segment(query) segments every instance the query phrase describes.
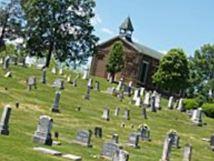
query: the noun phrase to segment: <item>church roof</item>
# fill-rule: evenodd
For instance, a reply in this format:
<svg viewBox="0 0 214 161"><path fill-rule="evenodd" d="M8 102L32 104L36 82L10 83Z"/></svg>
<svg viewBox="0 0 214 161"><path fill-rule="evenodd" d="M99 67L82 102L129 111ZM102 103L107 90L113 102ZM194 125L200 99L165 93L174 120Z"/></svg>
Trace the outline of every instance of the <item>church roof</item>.
<svg viewBox="0 0 214 161"><path fill-rule="evenodd" d="M139 43L133 41L131 42L120 36L115 36L117 37L113 37L113 38L102 43L97 46L102 46L111 41L117 40L118 39L124 42L129 45L133 48L138 52L142 54L146 55L155 59L160 60L162 58L163 54L157 51L146 46Z"/></svg>
<svg viewBox="0 0 214 161"><path fill-rule="evenodd" d="M124 21L120 26L120 29L127 30L128 31L132 31L133 33L134 30L130 17L127 17Z"/></svg>

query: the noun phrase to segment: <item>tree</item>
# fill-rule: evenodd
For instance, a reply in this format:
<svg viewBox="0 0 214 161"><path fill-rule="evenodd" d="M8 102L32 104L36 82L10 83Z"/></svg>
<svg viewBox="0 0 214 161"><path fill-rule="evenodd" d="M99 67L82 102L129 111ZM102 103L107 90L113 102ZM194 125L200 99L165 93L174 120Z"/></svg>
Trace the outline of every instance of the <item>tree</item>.
<svg viewBox="0 0 214 161"><path fill-rule="evenodd" d="M161 59L159 67L157 71L153 76L153 82L161 88L164 89L169 90L171 94L171 92L178 92L187 88L189 75L188 61L184 52L182 49L172 49Z"/></svg>
<svg viewBox="0 0 214 161"><path fill-rule="evenodd" d="M109 72L110 73L114 81L114 77L116 73L121 72L121 71L124 67L124 65L123 46L122 42L118 41L119 42L115 42L112 47L111 52L110 50L107 66L106 64L107 72Z"/></svg>
<svg viewBox="0 0 214 161"><path fill-rule="evenodd" d="M14 40L23 36L22 33L24 18L21 5L21 0L10 0L9 2L5 3L4 1L0 2L0 49L3 50L5 46L5 39L12 40Z"/></svg>
<svg viewBox="0 0 214 161"><path fill-rule="evenodd" d="M195 51L195 54L193 59L194 69L195 70L199 73L201 73L201 79L204 80L209 80L214 79L214 44L205 44L199 49Z"/></svg>
<svg viewBox="0 0 214 161"><path fill-rule="evenodd" d="M90 20L94 17L94 10L95 4L94 0L37 0L35 1L26 1L25 5L24 5L27 22L26 34L26 38L27 42L26 46L32 56L45 57L46 55L46 63L45 67L49 66L52 55L54 55L57 60L61 62L67 61L81 64L86 61L87 61L88 57L94 54L94 50L98 39L93 33L94 29L92 25Z"/></svg>

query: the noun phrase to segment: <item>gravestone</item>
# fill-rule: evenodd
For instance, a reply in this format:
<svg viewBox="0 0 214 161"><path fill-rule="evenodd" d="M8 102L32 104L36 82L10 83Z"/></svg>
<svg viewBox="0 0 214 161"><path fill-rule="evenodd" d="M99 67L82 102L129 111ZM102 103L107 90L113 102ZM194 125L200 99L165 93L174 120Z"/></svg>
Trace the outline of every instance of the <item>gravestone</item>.
<svg viewBox="0 0 214 161"><path fill-rule="evenodd" d="M112 137L111 141L114 143L119 144L119 135L115 133L111 135L113 136Z"/></svg>
<svg viewBox="0 0 214 161"><path fill-rule="evenodd" d="M140 89L137 89L134 91L133 102L136 102L138 97L140 97Z"/></svg>
<svg viewBox="0 0 214 161"><path fill-rule="evenodd" d="M36 89L37 89L36 77L34 76L30 76L27 80L28 89L30 92L33 86L35 90Z"/></svg>
<svg viewBox="0 0 214 161"><path fill-rule="evenodd" d="M173 101L174 97L172 96L170 96L168 103L168 109L173 109Z"/></svg>
<svg viewBox="0 0 214 161"><path fill-rule="evenodd" d="M214 151L214 134L213 134L210 139L210 142L211 150Z"/></svg>
<svg viewBox="0 0 214 161"><path fill-rule="evenodd" d="M59 92L58 90L55 94L54 102L52 108L52 112L59 112L59 105L61 94L60 90Z"/></svg>
<svg viewBox="0 0 214 161"><path fill-rule="evenodd" d="M77 132L76 140L74 142L83 146L92 147L91 140L92 132L89 130L81 130Z"/></svg>
<svg viewBox="0 0 214 161"><path fill-rule="evenodd" d="M117 87L116 88L117 91L120 91L122 89L123 85L124 82L122 81L124 81L122 77L119 82Z"/></svg>
<svg viewBox="0 0 214 161"><path fill-rule="evenodd" d="M157 94L155 98L155 108L159 110L161 109L161 103L160 105L161 99L161 95L159 94Z"/></svg>
<svg viewBox="0 0 214 161"><path fill-rule="evenodd" d="M202 109L200 108L196 109L194 109L193 112L191 120L193 123L194 124L199 125L197 126L202 126Z"/></svg>
<svg viewBox="0 0 214 161"><path fill-rule="evenodd" d="M172 144L172 142L171 138L167 135L164 142L162 156L160 161L170 161L170 156Z"/></svg>
<svg viewBox="0 0 214 161"><path fill-rule="evenodd" d="M59 75L63 75L63 69L61 67L59 70Z"/></svg>
<svg viewBox="0 0 214 161"><path fill-rule="evenodd" d="M1 119L0 126L0 134L3 135L9 135L9 122L11 111L11 107L8 105L7 104L4 108Z"/></svg>
<svg viewBox="0 0 214 161"><path fill-rule="evenodd" d="M171 139L171 141L172 147L176 148L180 148L179 147L180 138L175 130L170 130L170 133L169 131L168 135Z"/></svg>
<svg viewBox="0 0 214 161"><path fill-rule="evenodd" d="M116 106L114 115L117 116L118 116L120 112L120 108L118 106L117 108Z"/></svg>
<svg viewBox="0 0 214 161"><path fill-rule="evenodd" d="M212 89L209 89L208 96L211 100L213 97L213 93Z"/></svg>
<svg viewBox="0 0 214 161"><path fill-rule="evenodd" d="M104 120L109 121L110 119L110 112L109 108L105 107L107 108L104 108L103 114L102 117Z"/></svg>
<svg viewBox="0 0 214 161"><path fill-rule="evenodd" d="M131 81L130 81L127 88L127 95L130 97L132 93L132 86L133 82Z"/></svg>
<svg viewBox="0 0 214 161"><path fill-rule="evenodd" d="M123 150L119 150L114 153L112 161L128 161L129 159L129 153Z"/></svg>
<svg viewBox="0 0 214 161"><path fill-rule="evenodd" d="M102 138L102 128L100 127L95 127L94 132L95 137L100 138Z"/></svg>
<svg viewBox="0 0 214 161"><path fill-rule="evenodd" d="M93 79L89 78L91 79L88 80L87 87L91 89L93 88Z"/></svg>
<svg viewBox="0 0 214 161"><path fill-rule="evenodd" d="M67 82L70 83L72 83L71 78L71 76L68 76L67 78Z"/></svg>
<svg viewBox="0 0 214 161"><path fill-rule="evenodd" d="M145 95L144 99L143 104L145 107L149 107L150 103L150 92L146 92Z"/></svg>
<svg viewBox="0 0 214 161"><path fill-rule="evenodd" d="M120 150L121 147L119 145L112 142L107 142L109 143L104 143L102 149L101 153L101 157L106 158L104 159L112 160L115 153Z"/></svg>
<svg viewBox="0 0 214 161"><path fill-rule="evenodd" d="M82 79L86 80L89 79L89 69L87 68L86 70L85 68Z"/></svg>
<svg viewBox="0 0 214 161"><path fill-rule="evenodd" d="M191 161L192 151L192 146L190 144L186 144L184 148L183 155L183 161Z"/></svg>
<svg viewBox="0 0 214 161"><path fill-rule="evenodd" d="M55 80L52 85L53 88L58 88L62 90L63 88L64 90L64 80L58 78L58 79Z"/></svg>
<svg viewBox="0 0 214 161"><path fill-rule="evenodd" d="M146 141L151 141L150 131L150 127L149 129L148 125L144 124L140 130L140 136L141 140Z"/></svg>
<svg viewBox="0 0 214 161"><path fill-rule="evenodd" d="M89 87L87 87L87 90L85 95L84 96L85 101L86 100L90 100L90 94L91 88Z"/></svg>
<svg viewBox="0 0 214 161"><path fill-rule="evenodd" d="M141 87L140 90L140 96L142 97L144 95L145 89L146 88Z"/></svg>
<svg viewBox="0 0 214 161"><path fill-rule="evenodd" d="M53 74L56 74L57 72L55 67L54 66L51 70L52 75Z"/></svg>
<svg viewBox="0 0 214 161"><path fill-rule="evenodd" d="M116 93L116 89L113 87L108 87L106 92L109 94L114 95Z"/></svg>
<svg viewBox="0 0 214 161"><path fill-rule="evenodd" d="M11 57L7 56L6 57L4 60L3 65L3 69L6 70L9 68L10 58Z"/></svg>
<svg viewBox="0 0 214 161"><path fill-rule="evenodd" d="M140 96L138 97L137 98L135 104L135 106L140 107L141 107L142 103L142 100Z"/></svg>
<svg viewBox="0 0 214 161"><path fill-rule="evenodd" d="M122 91L120 91L117 96L118 97L120 102L122 102L124 98L124 92Z"/></svg>
<svg viewBox="0 0 214 161"><path fill-rule="evenodd" d="M107 79L106 77L107 81L109 81L111 74L109 72L107 75Z"/></svg>
<svg viewBox="0 0 214 161"><path fill-rule="evenodd" d="M156 112L155 104L156 98L156 96L154 92L151 97L151 104L150 102L151 110L152 112Z"/></svg>
<svg viewBox="0 0 214 161"><path fill-rule="evenodd" d="M184 107L183 103L183 99L182 97L179 101L177 109L178 110L182 112L185 110Z"/></svg>
<svg viewBox="0 0 214 161"><path fill-rule="evenodd" d="M44 84L46 84L46 69L45 67L42 71L42 75L41 82Z"/></svg>
<svg viewBox="0 0 214 161"><path fill-rule="evenodd" d="M147 114L146 107L142 107L142 116L145 118L143 119L147 119Z"/></svg>
<svg viewBox="0 0 214 161"><path fill-rule="evenodd" d="M124 113L124 117L126 120L130 120L130 110L129 109L125 109Z"/></svg>
<svg viewBox="0 0 214 161"><path fill-rule="evenodd" d="M128 140L128 144L127 145L135 148L139 148L139 144L138 146L139 142L139 137L140 137L138 133L131 133L129 136Z"/></svg>
<svg viewBox="0 0 214 161"><path fill-rule="evenodd" d="M75 87L77 87L77 80L75 78L72 82L72 86Z"/></svg>
<svg viewBox="0 0 214 161"><path fill-rule="evenodd" d="M53 121L51 117L45 115L41 115L43 116L40 116L38 125L33 137L34 142L35 142L47 145L52 145L51 130Z"/></svg>
<svg viewBox="0 0 214 161"><path fill-rule="evenodd" d="M95 90L96 91L100 91L100 82L96 80L95 83L94 91Z"/></svg>
<svg viewBox="0 0 214 161"><path fill-rule="evenodd" d="M12 73L13 72L9 71L3 76L6 78L11 78L12 77Z"/></svg>

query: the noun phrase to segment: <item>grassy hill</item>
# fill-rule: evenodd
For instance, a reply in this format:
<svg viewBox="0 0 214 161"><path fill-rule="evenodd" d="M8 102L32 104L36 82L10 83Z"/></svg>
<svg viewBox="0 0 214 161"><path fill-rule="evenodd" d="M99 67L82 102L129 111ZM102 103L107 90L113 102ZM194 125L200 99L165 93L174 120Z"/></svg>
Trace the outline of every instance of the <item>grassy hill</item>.
<svg viewBox="0 0 214 161"><path fill-rule="evenodd" d="M207 124L202 127L198 127L193 125L186 114L173 110L171 111L166 108L167 101L163 98L161 102L163 109L156 113L148 112L148 120L144 120L141 115L141 109L129 104L129 98L122 102L110 95L104 93L92 91L90 102L81 97L85 94L87 81L79 79L77 88L71 86L70 84L66 84L61 96L60 105L60 113L52 113L51 109L56 91L51 86L54 79L60 77L59 75L54 75L48 70L47 85L39 83L41 76L41 71L33 68L12 67L13 78L4 78L4 71L0 68L0 113L2 113L3 108L7 103L13 107L10 120L10 135L6 136L0 135L0 161L58 161L63 159L43 154L33 151L33 147L38 146L37 144L33 143L32 138L38 122L39 116L44 114L52 117L54 122L52 132L58 131L60 135L59 137L62 143L62 146L53 146L50 148L58 150L64 153L70 153L82 156L84 161L102 161L99 157L103 143L111 139L111 133L118 133L120 138L120 143L124 145L127 142L129 134L137 130L138 125L145 123L149 125L151 129L152 142L140 142L140 150L125 146L124 149L130 153L130 161L159 161L162 153L163 142L167 132L171 129L176 129L181 138L181 149L172 149L171 158L172 161L182 161L183 147L187 142L193 144L193 161L214 161L214 152L211 151L208 143L201 140L202 138L210 137L214 130L214 120L206 117L203 119ZM103 126L103 138L99 139L92 136L92 140L93 148L88 148L70 143L75 139L77 130L82 129L89 129L93 130L95 126ZM34 75L38 78L38 89L29 92L25 83L26 77ZM116 106L120 106L122 113L127 106L131 111L131 120L125 121L121 113L119 117L112 116ZM101 119L102 112L105 105L111 109L110 121L108 122ZM97 78L101 83L101 90L106 90L110 85L104 80ZM15 105L16 100L20 102L20 108L16 110ZM81 106L81 110L79 113L74 109L78 106ZM123 121L127 126L124 128L119 127ZM69 73L74 78L77 74ZM134 126L133 130L131 127L132 123ZM6 86L9 90L4 90Z"/></svg>

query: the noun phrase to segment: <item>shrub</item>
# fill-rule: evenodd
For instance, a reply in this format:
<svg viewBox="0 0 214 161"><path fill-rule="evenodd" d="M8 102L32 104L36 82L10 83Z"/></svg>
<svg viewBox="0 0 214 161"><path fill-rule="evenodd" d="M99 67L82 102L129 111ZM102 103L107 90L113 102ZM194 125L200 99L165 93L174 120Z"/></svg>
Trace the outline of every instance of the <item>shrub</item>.
<svg viewBox="0 0 214 161"><path fill-rule="evenodd" d="M204 104L203 104L202 108L205 114L209 117L214 118L214 103L206 103Z"/></svg>
<svg viewBox="0 0 214 161"><path fill-rule="evenodd" d="M184 102L184 107L187 111L188 110L194 109L199 107L199 104L197 100L195 99L185 99Z"/></svg>

